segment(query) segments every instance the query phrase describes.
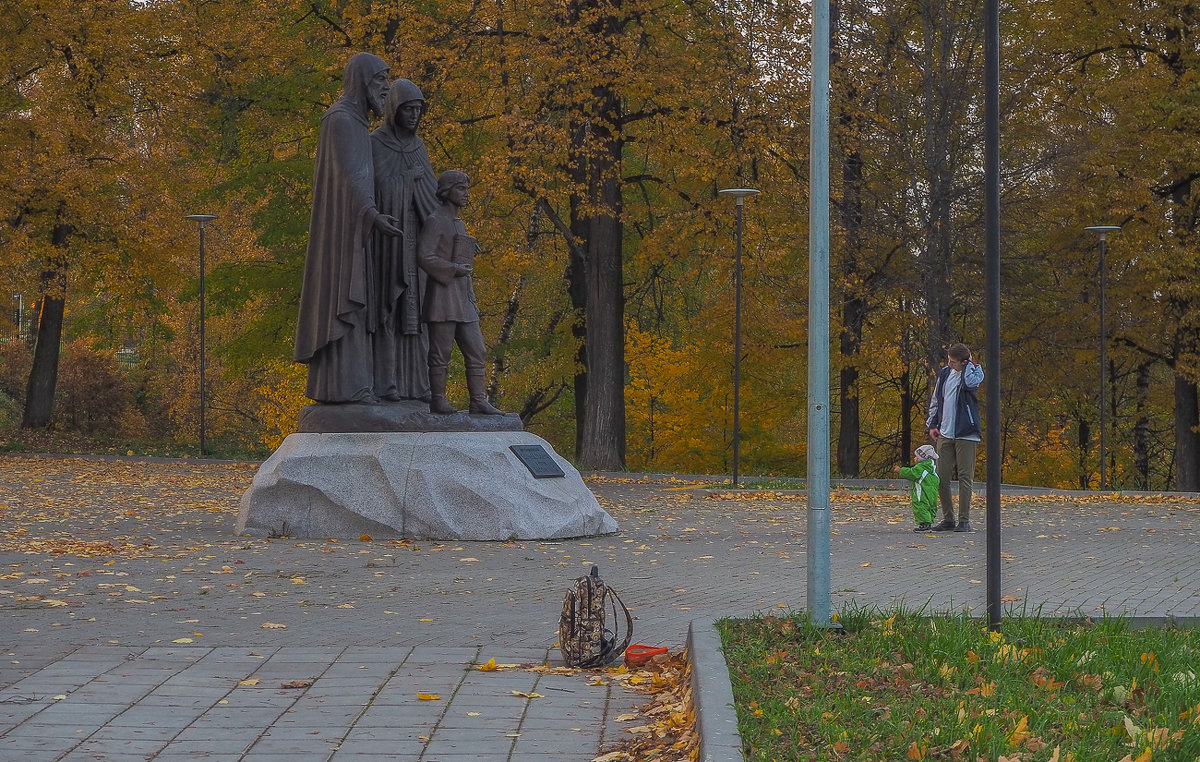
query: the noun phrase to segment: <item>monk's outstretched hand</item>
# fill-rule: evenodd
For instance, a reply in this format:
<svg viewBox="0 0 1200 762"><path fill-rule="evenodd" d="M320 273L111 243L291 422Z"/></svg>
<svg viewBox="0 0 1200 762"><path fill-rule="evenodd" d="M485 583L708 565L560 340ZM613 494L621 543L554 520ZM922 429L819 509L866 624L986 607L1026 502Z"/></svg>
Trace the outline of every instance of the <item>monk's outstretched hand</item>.
<svg viewBox="0 0 1200 762"><path fill-rule="evenodd" d="M375 219L374 228L384 234L391 236L397 236L402 235L402 229L398 227L398 220L391 215L381 214Z"/></svg>

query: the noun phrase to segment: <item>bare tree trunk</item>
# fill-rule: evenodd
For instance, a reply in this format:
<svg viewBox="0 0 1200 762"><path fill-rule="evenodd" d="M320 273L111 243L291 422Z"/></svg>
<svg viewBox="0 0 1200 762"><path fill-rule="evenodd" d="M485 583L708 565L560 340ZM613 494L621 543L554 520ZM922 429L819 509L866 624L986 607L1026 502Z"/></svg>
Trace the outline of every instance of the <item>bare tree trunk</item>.
<svg viewBox="0 0 1200 762"><path fill-rule="evenodd" d="M861 443L860 438L859 375L858 364L862 338L862 325L865 313L865 307L860 298L847 298L843 305L843 324L840 340L842 364L839 374L839 427L837 449L837 470L844 477L855 478L859 476Z"/></svg>
<svg viewBox="0 0 1200 762"><path fill-rule="evenodd" d="M1090 424L1086 419L1078 418L1078 474L1079 488L1085 490L1089 488L1090 476L1090 470L1087 465L1088 454L1090 450Z"/></svg>
<svg viewBox="0 0 1200 762"><path fill-rule="evenodd" d="M835 123L837 128L836 138L841 144L842 165L841 220L844 236L841 256L842 288L842 321L839 343L840 358L839 385L839 425L836 453L838 473L844 477L858 477L860 473L861 431L859 373L859 363L867 305L862 289L865 279L860 272L859 251L863 218L862 190L863 174L862 156L857 147L856 122L852 108L858 98L858 90L851 77L844 76L839 79L843 96L838 100L839 110ZM839 34L841 15L841 3L835 0L830 5L831 45L831 67L838 71L846 41Z"/></svg>
<svg viewBox="0 0 1200 762"><path fill-rule="evenodd" d="M1176 370L1174 381L1174 408L1175 450L1177 466L1176 479L1176 489L1185 492L1200 492L1200 434L1196 431L1200 423L1200 407L1197 396L1197 385Z"/></svg>
<svg viewBox="0 0 1200 762"><path fill-rule="evenodd" d="M1149 443L1150 439L1148 405L1151 371L1151 365L1148 361L1138 365L1136 373L1136 418L1134 426L1134 463L1138 489L1149 490Z"/></svg>
<svg viewBox="0 0 1200 762"><path fill-rule="evenodd" d="M61 223L55 226L52 237L55 254L46 264L41 276L42 295L37 313L37 329L32 368L28 380L22 428L45 428L51 421L57 381L65 306L67 259L65 250L72 231L71 226Z"/></svg>
<svg viewBox="0 0 1200 762"><path fill-rule="evenodd" d="M924 0L921 5L925 63L923 71L923 107L925 118L924 153L925 180L928 184L928 205L924 234L924 288L929 324L927 362L930 369L938 368L944 356L944 349L950 342L950 317L953 298L950 279L954 232L951 204L954 186L950 140L958 115L956 106L963 98L956 85L958 75L952 68L954 45L961 44L959 28L947 3Z"/></svg>
<svg viewBox="0 0 1200 762"><path fill-rule="evenodd" d="M589 235L587 247L589 277L586 308L587 324L586 348L588 365L588 389L579 457L581 466L589 469L620 470L625 466L625 409L624 312L621 209L622 200L620 171L624 141L615 133L621 103L610 88L595 89L603 117L592 128L598 149L592 157L589 186L595 203L589 219Z"/></svg>
<svg viewBox="0 0 1200 762"><path fill-rule="evenodd" d="M910 453L914 450L913 441L912 415L916 404L913 394L911 373L905 373L901 380L900 406L901 411L900 450L900 461L906 463Z"/></svg>
<svg viewBox="0 0 1200 762"><path fill-rule="evenodd" d="M861 195L863 178L861 154L857 150L843 151L842 225L844 230L844 250L842 254L843 291L842 322L840 337L841 368L839 375L839 407L840 411L837 450L837 470L843 477L858 477L860 470L860 411L859 366L867 306L863 292L865 278L859 271L858 249L861 244L861 229L863 216ZM839 121L846 131L852 127L850 115L844 113Z"/></svg>

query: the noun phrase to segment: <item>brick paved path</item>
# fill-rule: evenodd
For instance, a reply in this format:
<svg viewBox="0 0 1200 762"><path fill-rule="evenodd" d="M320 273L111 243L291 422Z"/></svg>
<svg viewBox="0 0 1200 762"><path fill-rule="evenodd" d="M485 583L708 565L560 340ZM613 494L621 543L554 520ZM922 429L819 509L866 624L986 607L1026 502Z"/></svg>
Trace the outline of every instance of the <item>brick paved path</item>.
<svg viewBox="0 0 1200 762"><path fill-rule="evenodd" d="M801 494L733 500L680 481L603 478L588 483L622 527L619 535L559 542L457 543L248 539L231 536L238 500L254 472L246 465L0 456L0 617L4 648L0 662L0 759L91 760L181 759L202 746L211 760L366 759L441 759L586 760L621 734L616 716L641 703L640 697L615 686L588 686L582 677L519 671L481 673L465 667L483 661L535 663L556 659L557 618L565 585L595 562L637 616L635 642L681 648L690 619L800 609L806 605L805 506ZM1146 505L1114 499L1088 504L1047 495L1005 501L1002 588L1015 612L1200 616L1200 503L1168 497ZM832 513L832 584L834 609L852 605L983 611L985 592L983 509L976 509L974 534L915 535L902 492L836 493ZM313 681L307 688L279 689L275 683ZM417 691L444 695L439 701L415 701ZM535 701L511 691L542 693Z"/></svg>

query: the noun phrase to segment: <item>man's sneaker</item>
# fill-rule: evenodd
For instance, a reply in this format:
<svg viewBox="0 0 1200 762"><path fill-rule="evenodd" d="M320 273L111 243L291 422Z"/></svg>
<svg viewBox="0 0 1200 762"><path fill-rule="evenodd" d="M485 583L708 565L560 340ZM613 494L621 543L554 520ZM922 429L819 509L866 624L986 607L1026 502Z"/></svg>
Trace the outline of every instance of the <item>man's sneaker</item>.
<svg viewBox="0 0 1200 762"><path fill-rule="evenodd" d="M971 526L969 521L961 521L954 529L955 532L972 532Z"/></svg>
<svg viewBox="0 0 1200 762"><path fill-rule="evenodd" d="M932 522L926 522L916 526L913 530L913 532L918 533L924 533L930 531L932 528Z"/></svg>
<svg viewBox="0 0 1200 762"><path fill-rule="evenodd" d="M937 532L954 531L956 527L955 522L943 520L943 521L933 526L930 530Z"/></svg>

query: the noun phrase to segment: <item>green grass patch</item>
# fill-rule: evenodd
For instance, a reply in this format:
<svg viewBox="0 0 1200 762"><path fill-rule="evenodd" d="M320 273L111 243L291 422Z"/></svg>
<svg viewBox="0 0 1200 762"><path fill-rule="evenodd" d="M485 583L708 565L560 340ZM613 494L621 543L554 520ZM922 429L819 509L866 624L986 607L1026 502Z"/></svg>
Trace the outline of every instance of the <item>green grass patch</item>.
<svg viewBox="0 0 1200 762"><path fill-rule="evenodd" d="M838 617L842 630L813 627L802 615L718 621L733 688L746 760L961 760L1150 762L1154 760L1188 762L1200 761L1200 631L1171 628L1131 629L1126 619L1112 618L1085 622L1028 617L1005 620L1001 632L990 632L979 620L961 616L931 617L920 612L852 610Z"/></svg>

